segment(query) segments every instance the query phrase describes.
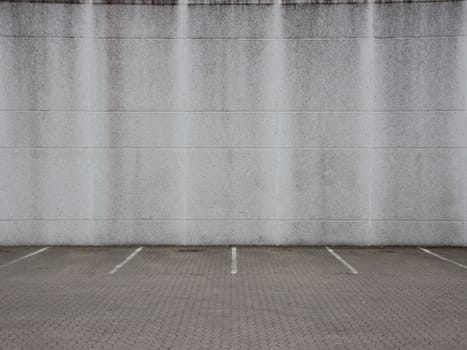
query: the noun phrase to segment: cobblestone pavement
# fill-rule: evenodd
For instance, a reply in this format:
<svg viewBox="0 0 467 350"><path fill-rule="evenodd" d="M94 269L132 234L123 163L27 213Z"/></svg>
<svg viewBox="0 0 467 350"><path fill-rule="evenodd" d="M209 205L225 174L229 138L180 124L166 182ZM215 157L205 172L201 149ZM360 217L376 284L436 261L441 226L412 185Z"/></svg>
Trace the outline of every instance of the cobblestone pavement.
<svg viewBox="0 0 467 350"><path fill-rule="evenodd" d="M465 349L467 345L467 268L467 248L436 248L429 251L462 265L457 265L415 248L332 248L336 254L359 272L354 273L325 248L304 248L238 247L238 274L231 274L231 247L145 247L125 263L113 274L108 273L125 260L138 247L53 247L21 260L14 261L42 247L2 247L0 251L0 349L308 349Z"/></svg>

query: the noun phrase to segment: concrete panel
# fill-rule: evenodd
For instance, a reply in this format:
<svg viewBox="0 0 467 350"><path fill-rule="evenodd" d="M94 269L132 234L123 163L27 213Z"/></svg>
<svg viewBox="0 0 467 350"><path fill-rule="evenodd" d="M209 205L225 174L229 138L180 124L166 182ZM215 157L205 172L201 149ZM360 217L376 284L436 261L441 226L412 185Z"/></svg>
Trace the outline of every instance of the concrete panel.
<svg viewBox="0 0 467 350"><path fill-rule="evenodd" d="M448 36L465 35L467 28L464 24L466 14L464 11L465 3L457 1L447 1L445 2L407 3L409 2L400 3L382 4L374 5L374 35L378 37L399 37Z"/></svg>
<svg viewBox="0 0 467 350"><path fill-rule="evenodd" d="M278 36L284 38L346 38L365 37L369 35L368 28L368 5L358 4L350 6L344 6L333 4L325 6L320 6L298 5L294 6L284 6L280 8L280 29Z"/></svg>
<svg viewBox="0 0 467 350"><path fill-rule="evenodd" d="M127 220L138 219L144 220L151 219L183 219L184 177L184 166L183 151L175 150L146 150L99 150L94 152L93 185L93 216L97 219L123 219Z"/></svg>
<svg viewBox="0 0 467 350"><path fill-rule="evenodd" d="M91 172L93 164L88 152L72 150L54 150L50 151L36 150L0 149L0 210L0 219L82 219L92 217L92 198L93 194Z"/></svg>
<svg viewBox="0 0 467 350"><path fill-rule="evenodd" d="M462 150L431 150L374 150L372 155L371 218L375 220L464 220L464 170Z"/></svg>
<svg viewBox="0 0 467 350"><path fill-rule="evenodd" d="M273 54L274 43L270 41L244 40L194 40L188 42L190 55L190 64L188 68L187 97L187 109L197 111L215 110L220 111L243 111L274 110L275 106Z"/></svg>
<svg viewBox="0 0 467 350"><path fill-rule="evenodd" d="M426 38L422 39L393 39L375 40L375 60L376 64L375 73L375 109L382 110L460 110L465 108L465 102L466 86L465 81L466 63L462 55L463 39L453 38Z"/></svg>
<svg viewBox="0 0 467 350"><path fill-rule="evenodd" d="M276 125L276 118L275 113L187 113L185 130L186 134L186 147L274 147L276 143L275 135Z"/></svg>
<svg viewBox="0 0 467 350"><path fill-rule="evenodd" d="M187 244L198 245L220 245L241 244L250 245L263 244L270 245L279 244L276 235L277 221L247 220L217 220L215 221L186 221L186 227L187 233L186 240Z"/></svg>
<svg viewBox="0 0 467 350"><path fill-rule="evenodd" d="M169 111L182 109L183 103L182 97L183 92L178 84L177 72L179 71L177 56L179 40L111 40L89 39L48 39L26 38L0 38L0 49L2 53L2 78L6 83L0 89L0 108L19 110L90 110Z"/></svg>
<svg viewBox="0 0 467 350"><path fill-rule="evenodd" d="M173 221L169 222L145 221L46 221L0 221L0 241L5 245L39 245L48 244L67 245L71 244L82 245L121 244L194 244L208 245L213 244L248 244L333 245L400 245L465 245L462 222L372 222L370 229L368 222L290 221L210 221Z"/></svg>
<svg viewBox="0 0 467 350"><path fill-rule="evenodd" d="M172 38L183 35L177 27L178 20L177 6L127 6L123 5L101 6L62 4L14 3L0 3L0 35L11 36L73 37L108 37L131 38Z"/></svg>
<svg viewBox="0 0 467 350"><path fill-rule="evenodd" d="M51 221L43 220L41 221L0 221L0 241L4 245L90 245L149 244L183 244L185 238L183 221L91 221L87 220L81 221Z"/></svg>
<svg viewBox="0 0 467 350"><path fill-rule="evenodd" d="M279 84L278 109L284 111L327 111L360 110L366 106L367 102L363 92L368 86L368 78L363 75L359 68L368 70L368 67L360 67L360 56L364 49L364 40L326 40L320 41L298 40L285 40L280 47L282 51L277 52L281 65L276 73Z"/></svg>
<svg viewBox="0 0 467 350"><path fill-rule="evenodd" d="M369 221L281 221L277 223L276 233L277 231L277 244L292 245L366 245L370 244L369 231Z"/></svg>
<svg viewBox="0 0 467 350"><path fill-rule="evenodd" d="M367 113L278 113L278 146L283 147L368 147L369 141L371 122L371 115Z"/></svg>
<svg viewBox="0 0 467 350"><path fill-rule="evenodd" d="M369 152L365 150L281 150L278 154L278 183L277 187L278 193L278 217L284 219L324 219L329 220L336 219L340 220L351 219L368 219L368 205L369 183L368 179L369 157Z"/></svg>
<svg viewBox="0 0 467 350"><path fill-rule="evenodd" d="M372 124L372 137L371 146L376 147L411 147L415 148L420 147L467 147L467 120L465 116L465 112L428 112L394 113L375 113Z"/></svg>
<svg viewBox="0 0 467 350"><path fill-rule="evenodd" d="M184 113L104 113L82 112L0 112L0 147L136 147L184 147L183 132Z"/></svg>
<svg viewBox="0 0 467 350"><path fill-rule="evenodd" d="M342 245L349 244L368 244L368 222L358 222L306 221L255 221L248 220L246 221L187 221L187 244L227 244L250 245L262 244L269 245L307 245L338 244Z"/></svg>
<svg viewBox="0 0 467 350"><path fill-rule="evenodd" d="M462 221L379 221L371 223L371 240L370 244L377 245L412 245L417 246L422 245L445 246L454 246L458 245L463 246L467 243L464 239L464 225Z"/></svg>
<svg viewBox="0 0 467 350"><path fill-rule="evenodd" d="M262 150L187 150L186 191L186 219L269 219L275 217L275 164L276 157L274 151Z"/></svg>
<svg viewBox="0 0 467 350"><path fill-rule="evenodd" d="M183 33L177 26L185 20L182 16L186 16L185 36L199 38L268 38L274 36L274 10L272 6L250 5L224 6L187 6L185 15L181 6L93 6L61 4L13 3L0 3L0 35L70 37L94 36L98 37L141 38L169 38L182 37ZM462 2L451 1L434 3L405 3L377 4L373 5L374 35L378 37L448 36L465 35L466 31L463 21L465 15ZM284 6L280 8L278 27L283 29L278 33L281 37L292 38L336 38L365 37L369 35L370 6L363 4L355 4L351 6L332 4L325 6L298 5L292 6Z"/></svg>
<svg viewBox="0 0 467 350"><path fill-rule="evenodd" d="M209 6L199 5L201 6L192 5L187 7L187 18L186 37L191 38L270 38L274 37L274 21L273 23L274 10L272 6L254 5L245 5L229 6L219 5Z"/></svg>
<svg viewBox="0 0 467 350"><path fill-rule="evenodd" d="M35 39L27 38L8 38L2 37L0 41L1 62L0 71L0 109L8 109L21 110L58 108L69 107L73 105L73 99L80 100L82 96L78 93L84 90L86 76L81 76L75 67L74 59L77 55L77 41ZM79 101L85 103L89 101Z"/></svg>
<svg viewBox="0 0 467 350"><path fill-rule="evenodd" d="M183 218L183 163L183 151L138 150L86 150L60 149L34 150L2 149L0 158L2 170L0 174L2 194L0 209L2 219L160 219Z"/></svg>

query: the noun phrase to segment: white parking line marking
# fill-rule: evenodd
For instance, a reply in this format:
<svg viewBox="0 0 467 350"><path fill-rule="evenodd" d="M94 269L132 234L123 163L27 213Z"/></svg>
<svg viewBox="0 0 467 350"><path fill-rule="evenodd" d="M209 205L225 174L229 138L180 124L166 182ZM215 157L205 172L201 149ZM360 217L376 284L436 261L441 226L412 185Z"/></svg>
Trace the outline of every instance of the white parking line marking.
<svg viewBox="0 0 467 350"><path fill-rule="evenodd" d="M350 270L352 274L358 274L358 271L351 265L340 256L331 249L332 248L326 247L327 251L331 254L346 267Z"/></svg>
<svg viewBox="0 0 467 350"><path fill-rule="evenodd" d="M143 246L139 247L132 253L128 256L119 264L114 267L109 273L109 274L113 274L115 273L122 267L138 254L143 248Z"/></svg>
<svg viewBox="0 0 467 350"><path fill-rule="evenodd" d="M437 254L427 249L420 247L417 248L426 253L436 257L442 260L453 264L462 268L467 269L467 266L465 265L452 260Z"/></svg>
<svg viewBox="0 0 467 350"><path fill-rule="evenodd" d="M24 256L11 261L2 265L0 265L0 269L2 269L6 267L15 263L33 256L43 252L47 250L50 247L45 247Z"/></svg>
<svg viewBox="0 0 467 350"><path fill-rule="evenodd" d="M231 268L231 274L237 274L238 271L237 266L237 249L236 247L232 247L232 251Z"/></svg>

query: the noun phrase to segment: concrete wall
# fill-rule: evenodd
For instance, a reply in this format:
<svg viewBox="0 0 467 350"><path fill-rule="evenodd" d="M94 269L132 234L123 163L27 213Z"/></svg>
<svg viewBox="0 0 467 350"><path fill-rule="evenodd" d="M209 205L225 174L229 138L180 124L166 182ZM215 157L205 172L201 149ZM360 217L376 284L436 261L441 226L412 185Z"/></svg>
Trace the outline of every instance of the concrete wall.
<svg viewBox="0 0 467 350"><path fill-rule="evenodd" d="M467 118L466 114L467 50L467 6L462 2L434 2L322 5L201 5L151 6L15 3L0 3L0 244L391 244L466 245Z"/></svg>

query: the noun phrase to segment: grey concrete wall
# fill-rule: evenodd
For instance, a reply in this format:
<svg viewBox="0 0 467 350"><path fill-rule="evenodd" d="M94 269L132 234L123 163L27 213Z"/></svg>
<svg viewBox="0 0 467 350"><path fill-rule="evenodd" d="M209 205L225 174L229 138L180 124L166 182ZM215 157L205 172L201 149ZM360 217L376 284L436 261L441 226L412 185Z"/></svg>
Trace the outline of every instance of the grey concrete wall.
<svg viewBox="0 0 467 350"><path fill-rule="evenodd" d="M462 2L449 2L319 5L203 5L151 6L15 3L0 3L0 244L387 244L466 245L467 118L466 114L467 50L467 6Z"/></svg>

